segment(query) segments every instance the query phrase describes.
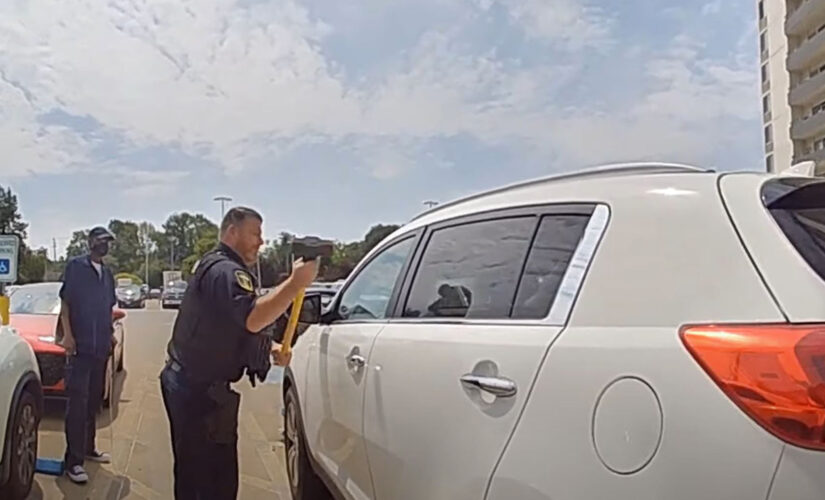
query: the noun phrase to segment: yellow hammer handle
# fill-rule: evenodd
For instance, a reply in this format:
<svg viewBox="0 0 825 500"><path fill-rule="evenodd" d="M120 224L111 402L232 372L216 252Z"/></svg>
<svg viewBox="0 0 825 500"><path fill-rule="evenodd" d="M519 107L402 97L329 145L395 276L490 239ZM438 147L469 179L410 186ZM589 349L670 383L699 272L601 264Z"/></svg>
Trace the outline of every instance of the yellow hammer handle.
<svg viewBox="0 0 825 500"><path fill-rule="evenodd" d="M9 297L0 294L0 320L4 326L8 325L10 320L9 316L10 306L10 301Z"/></svg>
<svg viewBox="0 0 825 500"><path fill-rule="evenodd" d="M291 351L292 339L296 330L305 295L305 290L302 289L293 300L291 312L285 332L282 341L281 353L287 354Z"/></svg>

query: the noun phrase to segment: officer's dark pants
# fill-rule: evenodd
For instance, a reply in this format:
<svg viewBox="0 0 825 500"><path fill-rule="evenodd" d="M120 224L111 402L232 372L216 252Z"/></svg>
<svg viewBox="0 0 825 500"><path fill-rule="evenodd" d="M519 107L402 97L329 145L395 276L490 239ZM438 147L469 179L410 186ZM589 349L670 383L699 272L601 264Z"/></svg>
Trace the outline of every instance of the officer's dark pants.
<svg viewBox="0 0 825 500"><path fill-rule="evenodd" d="M207 393L208 388L197 384L188 379L183 371L176 371L168 366L161 372L161 389L170 425L174 458L174 487L176 500L231 500L237 499L238 486L237 429L235 427L235 436L231 443L216 443L210 435L208 428L208 417L215 412L215 403Z"/></svg>
<svg viewBox="0 0 825 500"><path fill-rule="evenodd" d="M95 451L96 423L96 416L102 402L106 364L107 360L84 354L77 354L68 358L64 379L66 384L66 391L68 398L65 419L65 431L67 447L64 459L66 468L82 465L87 454Z"/></svg>

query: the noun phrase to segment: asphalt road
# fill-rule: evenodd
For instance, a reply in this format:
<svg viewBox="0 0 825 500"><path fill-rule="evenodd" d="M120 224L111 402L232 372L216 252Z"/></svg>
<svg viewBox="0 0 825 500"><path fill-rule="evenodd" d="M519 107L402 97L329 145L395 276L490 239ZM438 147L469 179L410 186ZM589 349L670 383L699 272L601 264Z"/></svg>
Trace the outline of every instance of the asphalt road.
<svg viewBox="0 0 825 500"><path fill-rule="evenodd" d="M84 486L73 485L65 476L58 478L37 474L30 499L79 499L172 499L172 459L168 423L161 398L158 377L164 361L164 353L176 312L159 310L156 304L151 303L146 310L127 311L125 341L125 370L117 376L115 383L119 401L112 409L112 420L105 410L98 419L97 445L100 450L113 452L113 465L86 464L91 482ZM239 497L245 500L269 499L289 499L282 446L279 440L281 398L277 381L253 389L246 379L236 384L235 390L242 393L239 452L240 460L241 486ZM40 428L39 456L59 459L64 453L63 415L66 405L61 401L47 401L45 415Z"/></svg>

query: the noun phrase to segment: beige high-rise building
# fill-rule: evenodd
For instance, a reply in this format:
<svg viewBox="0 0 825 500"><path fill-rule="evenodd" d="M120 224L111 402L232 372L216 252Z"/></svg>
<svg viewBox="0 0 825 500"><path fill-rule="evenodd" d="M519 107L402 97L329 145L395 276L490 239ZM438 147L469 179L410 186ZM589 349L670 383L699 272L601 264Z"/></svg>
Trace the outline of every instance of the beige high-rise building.
<svg viewBox="0 0 825 500"><path fill-rule="evenodd" d="M798 162L809 160L817 161L817 175L825 175L825 0L758 0L759 39L766 170L773 172L781 171Z"/></svg>

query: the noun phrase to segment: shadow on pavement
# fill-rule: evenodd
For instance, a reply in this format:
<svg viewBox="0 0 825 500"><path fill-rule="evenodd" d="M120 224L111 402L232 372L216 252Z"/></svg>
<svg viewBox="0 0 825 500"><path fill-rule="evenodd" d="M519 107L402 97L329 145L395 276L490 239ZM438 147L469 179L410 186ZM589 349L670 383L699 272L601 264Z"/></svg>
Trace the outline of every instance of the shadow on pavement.
<svg viewBox="0 0 825 500"><path fill-rule="evenodd" d="M47 498L37 480L43 476L35 476L35 483L27 500L55 500L59 499L68 500L86 500L91 498L104 500L120 500L127 497L131 491L131 480L127 477L120 475L115 475L96 464L87 464L86 469L90 479L87 485L75 485L65 475L56 479L56 484L62 496L58 497L51 493Z"/></svg>

